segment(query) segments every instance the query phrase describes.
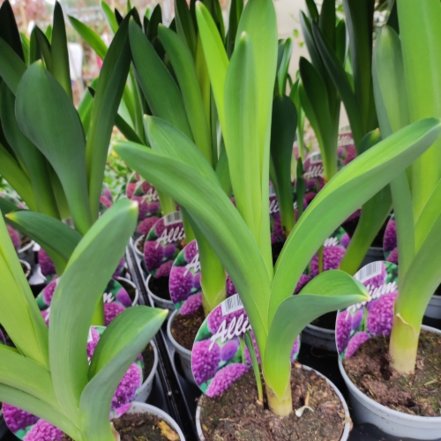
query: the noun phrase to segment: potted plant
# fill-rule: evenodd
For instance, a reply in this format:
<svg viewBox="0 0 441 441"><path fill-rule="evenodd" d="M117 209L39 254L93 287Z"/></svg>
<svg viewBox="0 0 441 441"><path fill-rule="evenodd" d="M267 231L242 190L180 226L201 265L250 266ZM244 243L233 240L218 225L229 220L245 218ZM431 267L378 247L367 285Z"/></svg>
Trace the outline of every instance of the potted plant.
<svg viewBox="0 0 441 441"><path fill-rule="evenodd" d="M392 181L391 188L397 231L399 257L398 280L398 295L390 316L389 339L383 339L383 348L376 353L386 355L389 362L382 365L383 377L378 378L385 384L389 396L396 396L392 406L374 392L367 393L357 380L358 387L353 384L354 377L347 363L340 363L341 369L356 404L357 414L362 421L370 421L389 433L421 439L438 439L441 423L437 398L432 402L430 397L440 395L436 383L425 384L422 391L418 384L418 378L434 369L439 369L439 363L430 361L430 353L439 353L439 337L431 330L421 328L424 313L435 290L441 282L441 274L437 264L439 253L440 224L439 193L441 176L439 167L440 141L436 136L430 149L414 162L407 173L402 174ZM437 24L441 18L441 7L438 1L429 1L421 3L399 0L397 5L400 36L390 26L383 29L379 35L374 59L374 79L377 111L379 116L382 136L386 136L422 116L441 114L438 74L441 57L439 31ZM353 357L361 356L377 339L369 339ZM371 365L378 364L375 357ZM419 29L418 35L414 34L414 29ZM414 406L405 405L414 401ZM406 394L406 400L399 399Z"/></svg>
<svg viewBox="0 0 441 441"><path fill-rule="evenodd" d="M259 397L276 415L285 416L292 413L291 369L290 354L295 339L306 323L341 304L351 304L357 299L366 299L365 289L342 271L325 271L304 287L299 295L293 296L294 288L305 267L326 238L358 206L374 195L430 145L440 129L440 123L432 119L421 121L384 140L335 175L308 207L291 232L274 267L271 256L268 206L269 150L272 99L277 59L277 34L274 7L270 0L252 0L246 6L239 25L236 44L230 61L227 56L214 22L206 8L200 4L195 7L205 56L225 142L232 186L237 208L231 202L223 190L216 175L196 146L183 134L169 124L149 117L148 136L153 150L132 143L121 143L115 149L128 164L156 187L169 194L188 212L193 225L204 234L217 253L239 292L255 334L258 348L262 358L262 372L266 394Z"/></svg>
<svg viewBox="0 0 441 441"><path fill-rule="evenodd" d="M1 293L2 303L1 322L16 347L0 346L1 367L0 380L0 400L16 405L44 419L39 430L49 431L59 439L59 431L48 424L53 425L75 440L90 440L119 439L109 420L110 402L121 377L137 354L142 351L166 318L166 311L139 306L126 310L106 329L99 342L89 367L86 357L86 343L96 305L136 225L137 209L133 203L121 201L103 215L90 229L75 249L57 288L52 306L50 327L46 327L21 271L2 219L0 223L2 265L0 269L5 286ZM97 261L101 262L99 271L88 271ZM82 308L77 307L77 301L81 302Z"/></svg>

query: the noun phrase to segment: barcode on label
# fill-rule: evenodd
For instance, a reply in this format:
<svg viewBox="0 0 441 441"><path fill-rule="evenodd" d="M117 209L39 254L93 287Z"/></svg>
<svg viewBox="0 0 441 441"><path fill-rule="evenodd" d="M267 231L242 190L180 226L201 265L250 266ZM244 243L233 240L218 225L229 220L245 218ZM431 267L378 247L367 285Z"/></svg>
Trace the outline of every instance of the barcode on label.
<svg viewBox="0 0 441 441"><path fill-rule="evenodd" d="M309 156L309 160L311 164L319 163L323 160L321 160L321 156L320 152L314 152Z"/></svg>
<svg viewBox="0 0 441 441"><path fill-rule="evenodd" d="M366 266L356 273L355 278L361 282L363 283L367 280L382 274L383 270L383 262L379 261L378 262L374 262Z"/></svg>
<svg viewBox="0 0 441 441"><path fill-rule="evenodd" d="M181 212L177 211L174 212L169 214L164 218L164 225L167 226L168 226L177 222L183 221L182 220L182 216Z"/></svg>
<svg viewBox="0 0 441 441"><path fill-rule="evenodd" d="M238 294L234 294L236 295L230 297L224 301L221 305L222 313L224 316L233 313L242 309L243 309L243 304Z"/></svg>

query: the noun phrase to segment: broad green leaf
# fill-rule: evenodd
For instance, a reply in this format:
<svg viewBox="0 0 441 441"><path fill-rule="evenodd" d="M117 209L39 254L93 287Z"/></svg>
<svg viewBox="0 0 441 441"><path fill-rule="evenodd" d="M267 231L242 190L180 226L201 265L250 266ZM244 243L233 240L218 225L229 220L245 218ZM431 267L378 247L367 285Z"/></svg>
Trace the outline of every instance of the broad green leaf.
<svg viewBox="0 0 441 441"><path fill-rule="evenodd" d="M364 136L367 132L375 129L377 124L372 86L372 43L374 32L374 12L375 0L366 0L362 2L355 0L344 0L343 4L346 18L346 26L349 37L349 56L351 57L355 96L357 106L357 110L361 124L362 131L361 136Z"/></svg>
<svg viewBox="0 0 441 441"><path fill-rule="evenodd" d="M320 14L318 21L319 27L324 38L327 42L330 47L335 47L336 39L335 31L336 23L336 0L324 0L321 7Z"/></svg>
<svg viewBox="0 0 441 441"><path fill-rule="evenodd" d="M6 215L7 221L17 229L35 241L43 248L54 262L58 274L62 274L67 263L74 249L81 239L81 235L75 230L58 220L43 214L27 211L19 211Z"/></svg>
<svg viewBox="0 0 441 441"><path fill-rule="evenodd" d="M208 117L204 110L204 104L195 67L194 60L189 48L183 43L177 34L163 26L159 27L159 38L165 49L172 65L181 90L183 100L187 116L196 145L203 151L205 156L209 162L212 162L211 135Z"/></svg>
<svg viewBox="0 0 441 441"><path fill-rule="evenodd" d="M91 224L91 217L87 202L88 198L85 156L85 142L84 135L79 117L71 101L57 81L44 69L39 62L29 67L21 80L17 91L16 106L16 114L18 123L21 130L37 147L46 157L59 177L64 190L75 225L81 233L85 233ZM45 112L35 112L35 102L45 102Z"/></svg>
<svg viewBox="0 0 441 441"><path fill-rule="evenodd" d="M56 401L51 381L49 370L30 358L20 354L15 349L0 343L0 383L6 386L18 389L26 393L34 396L38 398L47 405L56 407Z"/></svg>
<svg viewBox="0 0 441 441"><path fill-rule="evenodd" d="M354 303L366 301L369 297L366 288L360 283L342 271L330 270L320 274L304 287L298 295L291 296L282 302L276 312L269 331L267 348L263 358L263 369L266 383L277 395L282 396L289 382L291 370L291 360L290 356L295 339L305 327L315 319L326 313L347 307Z"/></svg>
<svg viewBox="0 0 441 441"><path fill-rule="evenodd" d="M100 4L103 11L106 17L106 19L113 33L116 33L118 29L118 22L116 18L116 13L117 11L115 9L115 14L112 10L108 3L107 3L103 0L102 0Z"/></svg>
<svg viewBox="0 0 441 441"><path fill-rule="evenodd" d="M217 29L214 21L207 8L200 2L196 2L196 15L200 37L212 88L213 93L216 104L219 119L222 127L224 124L225 111L224 96L224 86L227 73L227 69L229 62L222 40Z"/></svg>
<svg viewBox="0 0 441 441"><path fill-rule="evenodd" d="M103 60L107 52L107 46L99 35L91 28L83 23L79 20L72 16L69 16L69 20L72 26L76 31L82 38L95 52Z"/></svg>
<svg viewBox="0 0 441 441"><path fill-rule="evenodd" d="M441 28L439 24L441 20L441 3L437 0L427 0L423 2L417 2L406 0L400 0L397 5L400 29L400 38L402 47L406 89L408 98L411 121L415 121L422 118L431 117L441 118L441 83L438 78L441 70ZM441 138L434 145L412 165L412 195L413 208L415 216L419 216L433 189L441 177ZM418 30L417 36L414 30Z"/></svg>
<svg viewBox="0 0 441 441"><path fill-rule="evenodd" d="M50 182L47 178L48 172L46 160L42 154L23 134L19 128L15 116L15 98L6 86L0 85L0 110L2 113L2 120L1 122L6 140L13 151L21 166L27 173L30 179L31 189L33 193L37 210L52 216L57 216L58 213Z"/></svg>
<svg viewBox="0 0 441 441"><path fill-rule="evenodd" d="M162 15L161 4L157 4L153 10L149 20L147 28L145 30L146 35L149 40L153 43L157 38L159 25L162 23Z"/></svg>
<svg viewBox="0 0 441 441"><path fill-rule="evenodd" d="M94 354L89 371L89 382L81 395L80 408L85 418L84 429L85 433L92 433L95 437L99 434L108 434L111 430L108 419L113 395L121 379L138 354L142 352L161 326L167 316L167 311L141 306L137 306L126 310L112 322L101 337Z"/></svg>
<svg viewBox="0 0 441 441"><path fill-rule="evenodd" d="M0 8L0 40L5 41L22 60L24 60L24 56L19 32L17 24L14 16L14 12L9 1L4 1Z"/></svg>
<svg viewBox="0 0 441 441"><path fill-rule="evenodd" d="M38 51L38 59L42 59L48 71L52 73L53 69L53 58L52 56L51 45L48 38L42 30L37 26L33 29L32 33L35 37L35 42L37 46L36 50Z"/></svg>
<svg viewBox="0 0 441 441"><path fill-rule="evenodd" d="M6 148L0 143L0 174L11 186L20 196L30 209L35 209L35 201L33 192L31 182L27 174L20 166L16 160Z"/></svg>
<svg viewBox="0 0 441 441"><path fill-rule="evenodd" d="M142 146L136 146L125 143L117 145L115 149L125 162L161 191L169 194L182 206L186 209L191 217L192 221L205 236L217 253L225 268L232 278L238 291L241 295L256 333L256 336L263 349L267 326L267 313L269 293L269 277L255 241L249 230L241 217L219 185L208 184L206 175L201 175L199 169L181 160L175 155L167 155L150 150ZM200 154L194 146L194 151Z"/></svg>
<svg viewBox="0 0 441 441"><path fill-rule="evenodd" d="M231 55L234 49L237 31L238 26L242 12L243 12L244 4L243 0L232 0L230 6L230 10L228 24L228 32L226 38L226 45L228 54Z"/></svg>
<svg viewBox="0 0 441 441"><path fill-rule="evenodd" d="M333 177L337 171L337 162L338 116L331 113L330 104L325 82L314 66L308 61L303 56L300 60L300 73L303 87L300 90L300 100L305 113L313 128L318 141L323 162L326 181Z"/></svg>
<svg viewBox="0 0 441 441"><path fill-rule="evenodd" d="M130 45L134 64L140 86L146 100L153 114L169 121L176 127L188 135L191 133L189 127L181 94L175 81L166 67L155 51L152 45L136 23L131 22L129 27Z"/></svg>
<svg viewBox="0 0 441 441"><path fill-rule="evenodd" d="M403 321L413 327L416 333L420 328L423 317L432 295L441 283L441 272L439 262L441 258L441 217L438 210L438 215L417 252L415 256L399 284L400 292L396 302L396 309Z"/></svg>
<svg viewBox="0 0 441 441"><path fill-rule="evenodd" d="M257 98L257 87L252 43L247 35L243 33L241 39L236 42L236 47L229 66L225 83L225 108L229 110L225 114L225 123L223 129L223 133L228 160L231 181L237 207L259 245L259 249L263 245L262 241L267 241L269 233L265 232L260 222L260 216L262 200L261 191L261 153L258 149L258 132L255 125L256 121L256 113L258 105ZM268 198L266 204L268 210Z"/></svg>
<svg viewBox="0 0 441 441"><path fill-rule="evenodd" d="M275 97L273 104L273 116L272 127L271 150L271 159L274 166L275 174L273 182L279 203L282 223L288 235L294 224L293 199L293 191L291 183L291 167L293 147L296 134L297 118L296 109L290 98L286 97Z"/></svg>
<svg viewBox="0 0 441 441"><path fill-rule="evenodd" d="M87 167L90 211L93 219L98 218L99 202L103 184L105 166L113 127L130 67L130 56L127 32L128 18L120 26L107 52L99 77L90 118L90 123L87 133L86 156Z"/></svg>
<svg viewBox="0 0 441 441"><path fill-rule="evenodd" d="M308 207L291 232L280 255L276 264L275 274L272 284L272 294L270 314L270 319L274 316L281 302L291 296L298 279L317 250L328 236L353 212L401 173L423 152L428 148L441 133L441 122L436 119L430 118L412 124L404 128L380 142L361 155L337 173L318 194Z"/></svg>
<svg viewBox="0 0 441 441"><path fill-rule="evenodd" d="M403 127L410 121L408 97L405 84L403 60L400 40L397 34L390 28L385 26L378 36L373 59L373 81L376 106L380 127L384 137ZM415 252L415 230L411 191L406 172L390 183L395 214L397 219L398 247L400 256L400 271L405 273L412 262Z"/></svg>
<svg viewBox="0 0 441 441"><path fill-rule="evenodd" d="M278 60L277 79L278 91L279 96L284 96L286 92L286 86L288 74L288 71L292 53L292 40L289 38L279 44L279 48L278 53L279 53Z"/></svg>
<svg viewBox="0 0 441 441"><path fill-rule="evenodd" d="M0 323L21 353L31 358L43 366L48 366L47 339L47 329L26 279L5 225L3 216L0 216L0 274L1 286L0 297L1 301L0 316Z"/></svg>
<svg viewBox="0 0 441 441"><path fill-rule="evenodd" d="M135 228L138 210L135 204L127 200L119 200L96 221L76 247L58 284L51 305L49 336L50 369L55 392L60 405L68 412L78 416L78 407L81 393L88 380L88 364L85 350L89 330L94 312L111 277L123 254L128 241Z"/></svg>
<svg viewBox="0 0 441 441"><path fill-rule="evenodd" d="M52 72L54 76L69 96L72 97L71 80L70 76L69 59L66 31L63 12L58 0L55 4L53 20L53 28L51 41L52 65Z"/></svg>
<svg viewBox="0 0 441 441"><path fill-rule="evenodd" d="M3 61L0 64L0 76L12 92L15 94L19 82L21 77L24 73L26 69L26 65L20 58L6 42L0 38L0 57Z"/></svg>
<svg viewBox="0 0 441 441"><path fill-rule="evenodd" d="M60 428L65 433L74 439L80 439L80 433L78 428L71 421L71 420L59 411L58 407L48 405L35 396L28 394L19 389L6 386L0 381L0 401L13 405L41 418Z"/></svg>
<svg viewBox="0 0 441 441"><path fill-rule="evenodd" d="M175 6L175 12L176 26L178 34L181 38L185 38L187 43L186 45L193 54L196 49L196 35L195 24L192 17L189 9L185 0L175 0L174 4Z"/></svg>

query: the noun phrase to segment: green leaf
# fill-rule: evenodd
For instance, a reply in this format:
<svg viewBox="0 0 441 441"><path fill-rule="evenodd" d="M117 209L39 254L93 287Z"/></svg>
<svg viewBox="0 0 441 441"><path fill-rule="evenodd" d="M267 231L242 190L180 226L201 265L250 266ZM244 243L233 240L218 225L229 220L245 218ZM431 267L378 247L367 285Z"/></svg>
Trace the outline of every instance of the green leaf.
<svg viewBox="0 0 441 441"><path fill-rule="evenodd" d="M267 347L263 359L263 367L266 383L277 395L282 396L289 382L291 370L291 360L290 356L295 339L305 327L315 319L326 313L347 307L354 303L366 301L369 297L366 288L360 283L342 271L332 270L321 273L303 288L300 294L291 296L282 302L277 310L269 330Z"/></svg>
<svg viewBox="0 0 441 441"><path fill-rule="evenodd" d="M227 73L227 69L229 62L222 40L217 29L214 21L207 8L200 2L196 2L196 16L200 35L200 39L205 57L207 67L209 74L212 90L214 97L221 126L224 125L225 110L224 97L224 86Z"/></svg>
<svg viewBox="0 0 441 441"><path fill-rule="evenodd" d="M48 254L54 262L58 274L62 274L67 263L74 249L81 239L81 235L75 230L69 227L62 222L46 215L38 213L26 211L19 211L6 215L7 220L17 229L38 243Z"/></svg>
<svg viewBox="0 0 441 441"><path fill-rule="evenodd" d="M52 191L51 184L47 177L48 173L48 165L44 157L41 153L23 134L19 129L15 115L15 98L12 93L5 85L0 85L0 110L2 113L2 126L5 137L9 145L14 152L21 166L26 172L30 179L31 188L28 190L33 192L36 208L40 211L52 216L58 216L58 211Z"/></svg>
<svg viewBox="0 0 441 441"><path fill-rule="evenodd" d="M219 185L208 181L206 174L201 174L200 169L188 164L185 159L181 160L179 156L157 152L127 143L120 143L114 148L125 162L161 191L169 194L182 206L187 210L193 222L205 236L217 253L226 270L230 275L242 297L247 311L259 342L264 348L267 325L267 316L269 292L269 277L253 236L241 217ZM194 154L202 154L193 146Z"/></svg>
<svg viewBox="0 0 441 441"><path fill-rule="evenodd" d="M116 18L116 9L114 13L109 5L103 0L101 2L101 7L106 17L108 23L113 33L116 33L118 29L118 22Z"/></svg>
<svg viewBox="0 0 441 441"><path fill-rule="evenodd" d="M233 51L237 34L237 30L241 15L243 11L244 5L243 0L231 0L230 10L228 24L228 32L226 38L226 45L228 54L231 55Z"/></svg>
<svg viewBox="0 0 441 441"><path fill-rule="evenodd" d="M318 141L322 158L326 180L328 180L334 176L337 171L338 118L331 111L330 104L325 82L314 66L308 61L303 56L300 60L300 73L303 86L299 91L301 103L306 115L310 122L313 128Z"/></svg>
<svg viewBox="0 0 441 441"><path fill-rule="evenodd" d="M187 44L186 45L189 49L191 53L194 53L196 49L196 34L195 25L189 9L185 0L175 0L175 11L176 25L178 34L181 38L186 40Z"/></svg>
<svg viewBox="0 0 441 441"><path fill-rule="evenodd" d="M95 52L103 60L107 52L107 46L99 35L91 28L72 16L69 16L69 20L72 26L81 37Z"/></svg>
<svg viewBox="0 0 441 441"><path fill-rule="evenodd" d="M72 423L70 419L60 412L57 407L48 405L46 403L32 395L26 393L19 389L3 385L0 379L0 400L4 402L25 410L31 414L38 416L58 427L65 433L74 439L80 439L80 433L78 428Z"/></svg>
<svg viewBox="0 0 441 441"><path fill-rule="evenodd" d="M186 134L190 135L190 131L181 94L175 81L149 41L140 28L135 23L131 22L129 27L130 45L134 64L140 86L146 100L153 114L169 121L175 126Z"/></svg>
<svg viewBox="0 0 441 441"><path fill-rule="evenodd" d="M275 97L273 104L273 116L271 146L271 159L274 166L275 174L273 181L279 203L282 222L283 226L288 235L294 224L293 199L293 192L291 182L291 167L293 147L296 134L297 118L296 109L290 98L286 97Z"/></svg>
<svg viewBox="0 0 441 441"><path fill-rule="evenodd" d="M57 81L44 69L39 62L29 67L23 76L17 91L16 106L16 114L18 123L21 130L37 147L46 157L59 177L74 221L76 226L81 233L85 233L91 224L91 217L87 202L88 198L86 169L85 162L85 141L80 119L71 101ZM45 102L45 112L35 112L35 102Z"/></svg>
<svg viewBox="0 0 441 441"><path fill-rule="evenodd" d="M212 163L211 138L211 132L208 117L204 111L204 104L195 67L194 60L189 48L182 42L177 34L163 26L159 27L159 38L165 49L172 65L181 90L184 105L195 143L203 152L208 161Z"/></svg>
<svg viewBox="0 0 441 441"><path fill-rule="evenodd" d="M86 156L87 167L90 211L94 219L98 218L99 202L103 184L104 174L110 140L115 119L123 92L130 66L130 56L127 32L128 18L121 24L107 52L99 77L90 118L90 123L87 133Z"/></svg>
<svg viewBox="0 0 441 441"><path fill-rule="evenodd" d="M404 128L380 142L339 171L318 194L308 207L291 232L280 255L276 264L275 274L272 284L272 293L270 315L270 319L274 316L280 304L292 294L298 279L317 250L328 236L353 212L397 176L423 152L428 148L441 133L441 121L432 118L419 121Z"/></svg>
<svg viewBox="0 0 441 441"><path fill-rule="evenodd" d="M71 80L70 76L69 59L67 40L64 18L62 9L58 0L55 4L53 20L53 26L51 42L52 64L52 73L57 80L69 96L72 97Z"/></svg>
<svg viewBox="0 0 441 441"><path fill-rule="evenodd" d="M116 203L97 220L76 247L58 284L51 305L49 336L50 369L57 399L66 412L77 415L81 393L88 380L88 365L85 349L89 330L94 312L110 279L123 254L129 238L135 229L138 211L134 203L123 199ZM88 270L93 267L93 271Z"/></svg>
<svg viewBox="0 0 441 441"><path fill-rule="evenodd" d="M0 174L20 196L22 200L26 203L29 208L34 209L35 207L35 202L31 182L26 172L22 169L17 161L5 147L0 143Z"/></svg>
<svg viewBox="0 0 441 441"><path fill-rule="evenodd" d="M19 32L17 24L14 16L14 12L11 6L9 1L4 1L0 8L0 39L6 42L17 55L20 59L24 60L24 56Z"/></svg>
<svg viewBox="0 0 441 441"><path fill-rule="evenodd" d="M20 58L13 50L10 46L8 46L0 37L0 57L3 61L0 64L0 76L12 92L15 94L17 87L21 77L24 73L26 69L26 65ZM4 5L7 3L3 3Z"/></svg>
<svg viewBox="0 0 441 441"><path fill-rule="evenodd" d="M5 225L3 216L0 216L0 278L1 282L0 301L2 306L0 310L0 322L19 351L37 362L42 366L48 366L47 339L47 329L26 279Z"/></svg>
<svg viewBox="0 0 441 441"><path fill-rule="evenodd" d="M127 309L112 322L101 337L94 354L89 370L90 381L85 388L81 396L80 407L85 419L84 432L95 435L112 433L108 419L113 395L122 377L138 354L142 352L160 328L167 315L168 311L140 306Z"/></svg>

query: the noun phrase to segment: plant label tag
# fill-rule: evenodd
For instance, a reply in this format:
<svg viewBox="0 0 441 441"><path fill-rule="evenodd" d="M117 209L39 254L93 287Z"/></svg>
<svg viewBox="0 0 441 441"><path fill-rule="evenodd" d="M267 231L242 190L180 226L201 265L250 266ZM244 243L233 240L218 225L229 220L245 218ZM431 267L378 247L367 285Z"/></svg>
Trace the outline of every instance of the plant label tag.
<svg viewBox="0 0 441 441"><path fill-rule="evenodd" d="M367 287L371 298L369 301L352 305L346 309L338 312L336 323L336 345L340 358L349 358L369 339L375 337L389 337L391 332L394 314L394 306L398 291L397 279L398 275L398 267L394 263L383 261L375 261L362 268L353 277Z"/></svg>
<svg viewBox="0 0 441 441"><path fill-rule="evenodd" d="M252 370L252 357L245 342L245 336L249 334L254 352L259 363L261 359L253 331L239 295L235 294L218 305L205 319L196 336L191 355L192 371L196 383L203 393L210 397L217 397L223 394L227 389L244 375ZM291 356L293 362L297 358L300 347L300 341L298 337L295 342Z"/></svg>
<svg viewBox="0 0 441 441"><path fill-rule="evenodd" d="M146 237L144 244L144 260L147 271L155 278L168 277L174 260L184 245L185 235L181 212L175 212L159 219L150 230Z"/></svg>

